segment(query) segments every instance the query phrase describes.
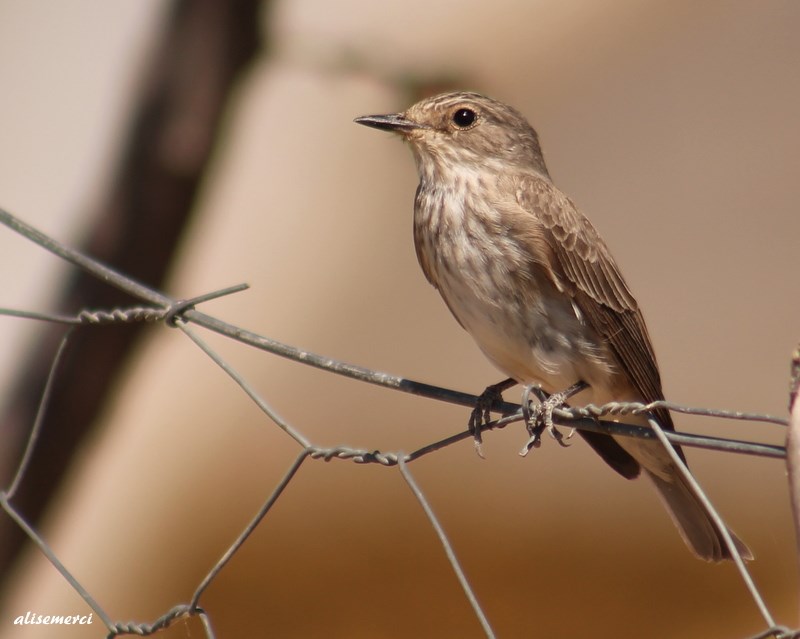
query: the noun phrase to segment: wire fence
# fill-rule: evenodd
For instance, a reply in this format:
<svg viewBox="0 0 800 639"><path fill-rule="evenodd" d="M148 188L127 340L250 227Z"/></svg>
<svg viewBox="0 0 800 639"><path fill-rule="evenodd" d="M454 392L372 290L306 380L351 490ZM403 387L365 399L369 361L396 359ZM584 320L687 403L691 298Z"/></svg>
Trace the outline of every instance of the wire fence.
<svg viewBox="0 0 800 639"><path fill-rule="evenodd" d="M65 324L67 328L51 364L48 381L41 395L38 413L12 480L0 494L0 505L102 622L109 636L156 634L181 618L199 616L207 638L215 637L209 612L200 605L204 593L248 539L308 460L340 460L397 467L434 530L469 603L487 638L496 636L427 497L416 482L410 468L411 462L468 438L477 436L468 429L408 453L338 447L317 447L297 428L277 414L252 385L191 328L201 327L258 349L361 382L468 407L477 407L477 396L406 379L339 361L291 346L217 319L196 309L201 303L246 289L247 285L238 285L187 300L176 300L143 285L54 240L0 208L0 222L22 236L99 279L145 302L147 306L98 310L84 310L73 316L0 308L1 315ZM136 322L159 323L182 331L193 342L236 383L264 414L298 444L298 454L256 514L198 585L189 602L177 605L149 623L123 623L114 621L65 566L39 532L15 509L14 498L25 477L40 434L40 428L62 355L75 326L116 324ZM659 439L722 532L740 576L762 618L765 629L751 639L773 637L777 639L800 637L800 631L777 624L715 509L671 444L786 460L796 527L800 516L800 402L796 402L800 376L800 350L793 359L790 393L790 419L752 413L687 407L664 401L647 404L624 402L576 407L538 405L532 409L549 426L561 426L623 436ZM650 418L650 429L598 418L631 414L648 414L658 408L689 414L787 426L787 447L687 433L665 432ZM480 425L479 432L496 429L531 418L529 406L499 401L492 405L492 411L502 416Z"/></svg>

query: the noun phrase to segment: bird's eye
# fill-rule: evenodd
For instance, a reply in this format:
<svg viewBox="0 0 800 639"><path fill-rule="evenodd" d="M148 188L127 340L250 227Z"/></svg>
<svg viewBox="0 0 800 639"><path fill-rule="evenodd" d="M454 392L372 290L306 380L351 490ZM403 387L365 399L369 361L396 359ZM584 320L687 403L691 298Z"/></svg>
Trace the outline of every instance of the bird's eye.
<svg viewBox="0 0 800 639"><path fill-rule="evenodd" d="M452 122L459 128L465 129L471 127L476 122L477 116L476 112L474 110L467 108L460 108L453 113L452 118Z"/></svg>

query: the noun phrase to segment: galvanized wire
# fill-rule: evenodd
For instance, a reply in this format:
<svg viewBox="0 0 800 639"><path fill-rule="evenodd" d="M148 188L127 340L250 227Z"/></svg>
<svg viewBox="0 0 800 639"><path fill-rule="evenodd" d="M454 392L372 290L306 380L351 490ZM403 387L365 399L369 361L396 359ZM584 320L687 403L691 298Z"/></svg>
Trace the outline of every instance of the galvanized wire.
<svg viewBox="0 0 800 639"><path fill-rule="evenodd" d="M197 304L246 289L246 285L238 285L187 300L176 300L143 285L58 242L0 209L0 221L26 238L106 282L144 301L149 306L133 306L128 308L84 310L72 316L0 308L0 314L30 320L62 323L71 326L142 322L159 322L182 331L241 388L269 419L297 443L300 452L249 523L215 563L197 587L189 603L177 605L150 623L114 622L58 558L41 534L30 525L11 503L20 483L25 479L27 464L38 440L40 419L47 407L50 389L72 329L67 330L51 367L49 378L40 400L40 407L17 470L7 490L0 493L0 506L28 536L106 626L109 637L131 634L142 636L151 635L188 616L200 616L207 637L214 637L209 614L199 605L203 594L259 525L307 460L339 461L397 467L431 523L485 635L494 638L494 631L429 501L408 469L411 462L468 438L475 438L480 434L467 429L408 453L350 448L345 446L323 447L315 445L298 428L276 412L238 371L212 349L192 326L201 327L256 348L348 378L428 398L475 408L478 396L415 381L322 356L227 323L194 309ZM689 407L665 401L651 403L615 402L600 406L564 407L548 406L548 417L553 424L623 436L657 439L663 443L722 532L727 529L711 503L673 449L673 444L782 459L786 457L786 448L761 442L734 440L688 433L664 432L653 419L649 429L598 418L650 413L657 408L694 415L766 423L785 427L788 420L764 414ZM765 622L766 629L756 637L785 639L800 636L797 632L776 624L730 538L726 539L735 562ZM528 407L498 400L491 411L501 416L480 426L481 433L524 420ZM795 376L792 399L796 396L800 371ZM790 463L790 475L799 476Z"/></svg>

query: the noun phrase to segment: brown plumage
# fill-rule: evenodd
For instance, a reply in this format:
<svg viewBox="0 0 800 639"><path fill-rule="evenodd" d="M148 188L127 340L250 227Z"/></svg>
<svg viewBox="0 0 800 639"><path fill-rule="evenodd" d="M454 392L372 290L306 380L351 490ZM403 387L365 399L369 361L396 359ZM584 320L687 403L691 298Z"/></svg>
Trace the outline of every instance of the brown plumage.
<svg viewBox="0 0 800 639"><path fill-rule="evenodd" d="M659 370L642 314L609 251L592 224L552 182L546 167L537 136L523 116L507 105L478 94L461 92L440 95L417 103L403 113L357 118L359 123L400 134L411 146L420 178L414 209L414 241L419 262L429 282L436 288L457 320L496 367L521 384L536 383L549 393L561 391L582 380L590 387L582 396L599 405L613 400L650 402L663 399ZM627 478L635 478L643 468L654 483L689 548L700 558L715 561L731 556L718 531L659 442L581 432L585 439L614 469ZM669 412L659 409L654 415L663 429L674 430ZM734 536L735 543L744 558L752 558L749 549ZM647 426L644 417L628 417L624 421Z"/></svg>

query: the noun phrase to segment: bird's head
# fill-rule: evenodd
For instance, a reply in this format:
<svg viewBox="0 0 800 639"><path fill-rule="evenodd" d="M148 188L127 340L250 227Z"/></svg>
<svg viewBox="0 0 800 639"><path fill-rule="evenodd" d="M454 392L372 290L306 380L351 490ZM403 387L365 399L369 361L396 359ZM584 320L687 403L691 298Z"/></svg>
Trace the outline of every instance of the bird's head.
<svg viewBox="0 0 800 639"><path fill-rule="evenodd" d="M500 171L516 170L533 170L548 178L548 176L536 133L523 116L513 108L493 99L471 92L453 92L439 95L422 100L401 113L363 116L355 119L357 123L399 134L409 142L421 174L473 168L489 171L494 168Z"/></svg>

